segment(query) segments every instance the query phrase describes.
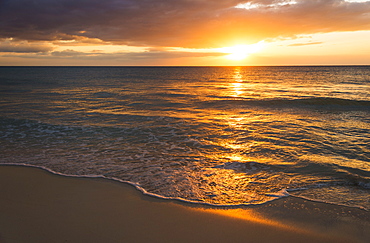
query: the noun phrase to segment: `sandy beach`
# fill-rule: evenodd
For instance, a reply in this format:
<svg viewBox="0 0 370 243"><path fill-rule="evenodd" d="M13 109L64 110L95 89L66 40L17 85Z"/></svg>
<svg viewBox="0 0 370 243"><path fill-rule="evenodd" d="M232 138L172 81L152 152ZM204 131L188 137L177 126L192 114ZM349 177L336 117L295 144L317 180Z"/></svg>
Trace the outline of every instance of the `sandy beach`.
<svg viewBox="0 0 370 243"><path fill-rule="evenodd" d="M346 242L366 242L370 237L370 213L364 210L309 201L292 197L288 197L258 206L249 207L227 208L213 207L160 199L144 195L132 186L102 178L81 178L56 175L42 169L32 167L0 165L0 243L27 242L183 242Z"/></svg>

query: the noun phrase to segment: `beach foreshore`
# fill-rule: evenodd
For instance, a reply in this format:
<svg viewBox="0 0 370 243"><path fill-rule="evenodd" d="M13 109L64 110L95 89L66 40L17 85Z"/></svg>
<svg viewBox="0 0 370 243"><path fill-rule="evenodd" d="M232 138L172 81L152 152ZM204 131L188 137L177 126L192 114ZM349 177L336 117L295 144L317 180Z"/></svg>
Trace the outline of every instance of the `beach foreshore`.
<svg viewBox="0 0 370 243"><path fill-rule="evenodd" d="M36 167L0 165L0 243L25 242L55 242L158 242L301 242L367 242L370 237L370 212L361 209L310 201L292 197L287 197L261 205L245 207L214 207L156 198L144 195L131 185L102 178L82 178L57 175Z"/></svg>

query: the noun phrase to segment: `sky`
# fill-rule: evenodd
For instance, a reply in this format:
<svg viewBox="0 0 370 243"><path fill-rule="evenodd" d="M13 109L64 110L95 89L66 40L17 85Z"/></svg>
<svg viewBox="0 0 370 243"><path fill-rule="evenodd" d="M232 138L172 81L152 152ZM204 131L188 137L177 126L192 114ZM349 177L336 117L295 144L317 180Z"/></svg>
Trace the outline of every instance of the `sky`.
<svg viewBox="0 0 370 243"><path fill-rule="evenodd" d="M244 0L65 0L0 0L0 66L226 66L283 65L370 65L370 0Z"/></svg>

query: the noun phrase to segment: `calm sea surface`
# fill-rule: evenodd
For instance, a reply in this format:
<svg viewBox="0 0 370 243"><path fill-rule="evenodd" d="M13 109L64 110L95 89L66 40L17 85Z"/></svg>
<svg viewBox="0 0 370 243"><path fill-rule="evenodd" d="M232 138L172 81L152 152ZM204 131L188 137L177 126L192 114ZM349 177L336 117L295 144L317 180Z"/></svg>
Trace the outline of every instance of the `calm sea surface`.
<svg viewBox="0 0 370 243"><path fill-rule="evenodd" d="M336 67L110 67L0 67L0 164L25 164L44 167L59 173L82 176L103 176L131 182L144 191L163 197L181 199L194 202L223 205L258 204L284 196L291 195L322 201L370 209L370 66Z"/></svg>

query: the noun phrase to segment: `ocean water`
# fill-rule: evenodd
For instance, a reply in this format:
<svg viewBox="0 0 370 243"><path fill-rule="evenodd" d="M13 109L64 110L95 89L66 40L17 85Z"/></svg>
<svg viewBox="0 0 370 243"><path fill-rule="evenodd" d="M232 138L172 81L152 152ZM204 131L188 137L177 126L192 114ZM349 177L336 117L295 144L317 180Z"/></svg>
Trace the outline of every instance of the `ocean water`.
<svg viewBox="0 0 370 243"><path fill-rule="evenodd" d="M43 167L58 173L81 176L102 176L132 183L145 193L167 198L175 198L192 202L220 205L246 205L259 204L289 195L370 210L370 66L314 67L0 67L0 164L24 164Z"/></svg>

